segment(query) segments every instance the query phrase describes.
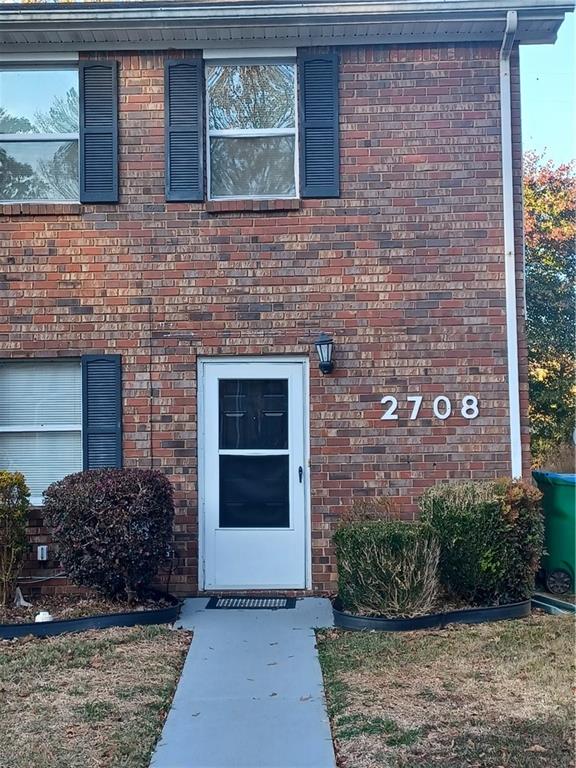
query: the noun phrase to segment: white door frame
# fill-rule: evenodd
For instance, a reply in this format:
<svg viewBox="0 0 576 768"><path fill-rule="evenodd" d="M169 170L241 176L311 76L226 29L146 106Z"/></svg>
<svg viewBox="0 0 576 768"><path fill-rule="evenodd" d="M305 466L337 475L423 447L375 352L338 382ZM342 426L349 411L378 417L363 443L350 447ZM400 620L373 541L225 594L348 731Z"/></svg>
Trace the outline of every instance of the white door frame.
<svg viewBox="0 0 576 768"><path fill-rule="evenodd" d="M198 470L197 481L198 503L198 579L199 591L205 591L206 523L205 507L206 491L205 487L206 479L204 454L205 394L205 365L210 364L219 364L223 366L242 363L281 363L300 364L302 368L303 398L304 411L302 415L304 430L304 481L305 573L305 589L312 589L311 519L310 468L309 369L309 361L306 356L240 356L199 356L197 363L197 460Z"/></svg>

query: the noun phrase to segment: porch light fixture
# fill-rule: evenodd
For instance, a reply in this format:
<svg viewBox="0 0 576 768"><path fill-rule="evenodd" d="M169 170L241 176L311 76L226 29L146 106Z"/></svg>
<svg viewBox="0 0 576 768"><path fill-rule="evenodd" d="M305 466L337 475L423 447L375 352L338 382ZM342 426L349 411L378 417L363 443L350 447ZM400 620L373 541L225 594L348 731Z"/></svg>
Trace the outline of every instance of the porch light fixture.
<svg viewBox="0 0 576 768"><path fill-rule="evenodd" d="M316 349L319 357L319 369L324 374L328 374L332 372L334 368L334 364L332 360L333 350L333 341L332 337L322 332L315 342Z"/></svg>

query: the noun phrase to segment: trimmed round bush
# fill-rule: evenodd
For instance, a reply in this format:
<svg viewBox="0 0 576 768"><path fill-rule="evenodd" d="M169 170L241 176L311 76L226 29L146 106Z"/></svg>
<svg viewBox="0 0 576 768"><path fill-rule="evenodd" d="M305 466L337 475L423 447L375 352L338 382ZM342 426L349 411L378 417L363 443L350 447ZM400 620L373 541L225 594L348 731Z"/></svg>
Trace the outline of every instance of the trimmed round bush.
<svg viewBox="0 0 576 768"><path fill-rule="evenodd" d="M338 571L338 593L344 610L364 615L374 615L392 617L412 617L428 613L433 609L438 593L438 575L439 545L428 527L420 523L374 520L343 525L334 533Z"/></svg>
<svg viewBox="0 0 576 768"><path fill-rule="evenodd" d="M0 606L7 606L13 599L27 544L26 528L28 518L30 493L23 473L0 470Z"/></svg>
<svg viewBox="0 0 576 768"><path fill-rule="evenodd" d="M533 486L521 481L502 479L496 481L444 483L428 489L421 498L420 505L423 521L433 529L440 543L440 578L443 585L453 597L473 605L494 605L521 601L531 597L543 547L543 518L540 505L541 493Z"/></svg>
<svg viewBox="0 0 576 768"><path fill-rule="evenodd" d="M72 474L53 484L44 493L44 507L45 519L58 546L61 563L67 574L76 585L92 588L109 598L135 600L151 582L158 570L171 556L172 527L174 513L172 487L165 475L159 472L135 469L101 469Z"/></svg>

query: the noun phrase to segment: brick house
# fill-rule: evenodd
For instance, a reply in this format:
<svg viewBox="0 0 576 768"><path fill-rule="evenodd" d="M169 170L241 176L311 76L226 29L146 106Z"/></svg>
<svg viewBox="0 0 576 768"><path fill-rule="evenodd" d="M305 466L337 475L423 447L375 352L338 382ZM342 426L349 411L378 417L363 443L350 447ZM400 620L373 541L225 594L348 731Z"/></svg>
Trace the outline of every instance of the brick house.
<svg viewBox="0 0 576 768"><path fill-rule="evenodd" d="M487 478L526 471L529 466L522 265L519 44L552 42L571 3L558 0L357 2L266 0L1 4L0 15L0 467L25 471L36 505L31 534L35 544L51 544L42 526L41 493L50 482L82 468L124 465L165 470L175 487L178 560L172 586L181 595L203 590L332 590L336 574L329 536L339 513L357 496L398 495L408 516L425 486L450 478ZM320 371L317 341L322 332L332 337L333 370ZM57 563L37 564L33 552L31 570L48 576Z"/></svg>

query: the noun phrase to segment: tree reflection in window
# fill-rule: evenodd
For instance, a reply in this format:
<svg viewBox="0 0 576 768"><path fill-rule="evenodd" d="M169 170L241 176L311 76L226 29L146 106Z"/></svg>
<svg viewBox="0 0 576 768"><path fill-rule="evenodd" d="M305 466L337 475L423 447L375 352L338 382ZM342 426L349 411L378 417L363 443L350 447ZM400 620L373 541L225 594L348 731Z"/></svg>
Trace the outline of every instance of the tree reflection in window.
<svg viewBox="0 0 576 768"><path fill-rule="evenodd" d="M295 195L294 172L294 137L288 136L279 137L235 138L211 138L212 194L216 196L227 196L240 195L251 196L276 194L286 196Z"/></svg>
<svg viewBox="0 0 576 768"><path fill-rule="evenodd" d="M53 93L50 100L46 99L44 108L33 110L32 105L23 105L21 114L14 114L0 103L0 200L36 200L58 201L77 200L79 196L79 150L77 137L79 129L79 101L77 87L70 87L60 95ZM1 73L5 78L21 77L23 87L32 75L28 70ZM67 71L65 79L69 82L74 73ZM7 98L17 89L13 82ZM54 88L61 83L56 76ZM11 98L15 109L18 102Z"/></svg>
<svg viewBox="0 0 576 768"><path fill-rule="evenodd" d="M62 201L78 199L79 191L78 168L78 141L59 142L55 141L43 142L7 142L0 145L0 197L5 200L45 200Z"/></svg>
<svg viewBox="0 0 576 768"><path fill-rule="evenodd" d="M294 66L290 64L267 64L265 65L216 65L208 67L207 79L209 92L209 129L258 129L295 127Z"/></svg>
<svg viewBox="0 0 576 768"><path fill-rule="evenodd" d="M206 75L208 94L208 118L210 169L210 196L215 198L254 197L296 197L295 157L296 153L296 116L295 65L291 63L260 63L256 64L228 63L207 64Z"/></svg>
<svg viewBox="0 0 576 768"><path fill-rule="evenodd" d="M9 155L5 148L0 147L0 187L2 198L6 200L18 200L41 199L47 196L48 189L29 164L19 162Z"/></svg>

